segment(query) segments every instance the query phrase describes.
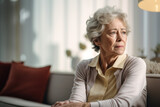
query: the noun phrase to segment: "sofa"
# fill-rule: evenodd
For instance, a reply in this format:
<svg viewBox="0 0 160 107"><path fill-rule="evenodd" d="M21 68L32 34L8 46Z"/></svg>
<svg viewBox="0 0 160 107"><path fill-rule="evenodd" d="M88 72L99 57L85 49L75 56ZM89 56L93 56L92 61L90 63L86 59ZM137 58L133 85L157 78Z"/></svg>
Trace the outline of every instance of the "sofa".
<svg viewBox="0 0 160 107"><path fill-rule="evenodd" d="M160 74L148 74L146 75L147 79L147 107L160 107Z"/></svg>
<svg viewBox="0 0 160 107"><path fill-rule="evenodd" d="M44 98L43 103L40 103L27 100L19 98L6 96L0 96L0 107L52 107L50 106L56 102L56 101L60 101L68 99L70 95L72 86L73 84L74 74L72 73L54 72L53 71L50 75L48 82L48 83Z"/></svg>
<svg viewBox="0 0 160 107"><path fill-rule="evenodd" d="M22 99L13 97L4 96L0 96L0 107L49 107L57 101L62 101L68 99L70 95L72 86L73 85L74 75L73 73L59 72L52 72L49 78L48 84L47 87L44 98L43 103L39 103ZM148 74L146 75L147 83L147 106L150 107L160 107L160 74Z"/></svg>

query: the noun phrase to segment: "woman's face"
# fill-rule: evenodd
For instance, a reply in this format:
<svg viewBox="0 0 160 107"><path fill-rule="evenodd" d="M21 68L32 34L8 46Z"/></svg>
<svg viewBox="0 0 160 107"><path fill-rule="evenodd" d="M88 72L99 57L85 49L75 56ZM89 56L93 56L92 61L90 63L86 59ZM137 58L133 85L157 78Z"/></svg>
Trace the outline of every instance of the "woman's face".
<svg viewBox="0 0 160 107"><path fill-rule="evenodd" d="M116 18L110 23L111 24L106 25L106 27L102 35L101 35L99 40L98 41L98 45L100 48L100 52L105 53L107 55L120 55L124 53L126 45L127 37L127 32L125 24L120 19Z"/></svg>

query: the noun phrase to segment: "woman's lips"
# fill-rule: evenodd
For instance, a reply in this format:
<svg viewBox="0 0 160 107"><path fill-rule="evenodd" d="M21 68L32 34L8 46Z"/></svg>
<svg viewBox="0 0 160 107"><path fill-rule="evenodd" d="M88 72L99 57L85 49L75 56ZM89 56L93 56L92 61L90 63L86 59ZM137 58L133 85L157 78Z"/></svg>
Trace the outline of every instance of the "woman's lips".
<svg viewBox="0 0 160 107"><path fill-rule="evenodd" d="M125 46L120 45L118 46L114 46L117 48L123 48Z"/></svg>

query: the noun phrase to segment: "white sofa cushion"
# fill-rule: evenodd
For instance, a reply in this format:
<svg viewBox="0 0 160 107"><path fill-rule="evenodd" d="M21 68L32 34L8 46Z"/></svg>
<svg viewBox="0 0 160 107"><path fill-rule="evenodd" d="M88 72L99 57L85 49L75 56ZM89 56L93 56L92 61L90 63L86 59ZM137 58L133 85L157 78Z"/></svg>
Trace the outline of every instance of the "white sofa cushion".
<svg viewBox="0 0 160 107"><path fill-rule="evenodd" d="M0 103L4 103L9 104L15 106L13 105L17 106L30 107L49 107L52 105L48 105L35 102L22 99L13 97L1 96L0 97Z"/></svg>

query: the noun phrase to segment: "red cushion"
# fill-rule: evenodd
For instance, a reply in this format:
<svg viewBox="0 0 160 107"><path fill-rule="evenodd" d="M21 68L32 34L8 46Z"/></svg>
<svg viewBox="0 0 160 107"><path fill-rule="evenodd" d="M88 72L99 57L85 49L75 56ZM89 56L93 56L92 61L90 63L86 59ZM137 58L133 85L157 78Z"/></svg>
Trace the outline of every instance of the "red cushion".
<svg viewBox="0 0 160 107"><path fill-rule="evenodd" d="M8 80L8 76L10 71L11 65L13 63L19 63L23 64L23 62L14 62L10 63L4 62L0 62L0 92L2 90L5 85L7 80Z"/></svg>
<svg viewBox="0 0 160 107"><path fill-rule="evenodd" d="M39 102L42 102L43 100L44 95L48 80L48 79L50 75L50 66L43 67L39 68L28 67L21 64L13 63L11 69L8 80L5 86L1 92L0 95L9 96L11 96L21 98L28 100Z"/></svg>
<svg viewBox="0 0 160 107"><path fill-rule="evenodd" d="M8 78L9 72L11 67L11 63L6 63L0 62L0 91L1 91L5 84Z"/></svg>

